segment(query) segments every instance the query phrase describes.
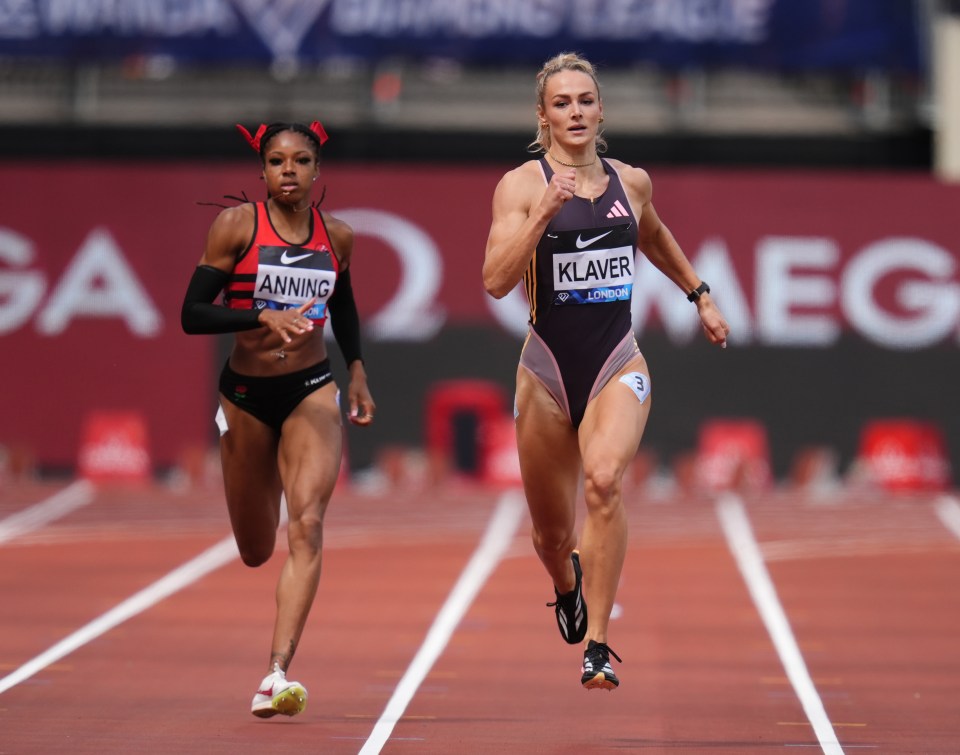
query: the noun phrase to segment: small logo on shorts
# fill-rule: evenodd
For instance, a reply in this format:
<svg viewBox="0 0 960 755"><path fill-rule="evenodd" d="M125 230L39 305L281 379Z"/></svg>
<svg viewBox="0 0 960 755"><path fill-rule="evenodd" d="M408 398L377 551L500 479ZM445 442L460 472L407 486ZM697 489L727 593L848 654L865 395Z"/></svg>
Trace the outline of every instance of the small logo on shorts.
<svg viewBox="0 0 960 755"><path fill-rule="evenodd" d="M331 373L327 372L322 375L316 376L305 381L305 387L311 387L325 382L329 380Z"/></svg>

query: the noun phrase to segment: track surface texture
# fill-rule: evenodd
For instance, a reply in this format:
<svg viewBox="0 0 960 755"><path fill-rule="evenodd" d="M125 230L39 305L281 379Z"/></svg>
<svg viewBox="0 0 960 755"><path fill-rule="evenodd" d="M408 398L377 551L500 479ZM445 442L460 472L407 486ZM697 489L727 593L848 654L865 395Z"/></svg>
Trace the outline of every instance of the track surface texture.
<svg viewBox="0 0 960 755"><path fill-rule="evenodd" d="M321 587L289 676L305 685L311 697L303 715L262 720L249 715L250 699L265 671L282 548L260 569L245 568L234 555L220 489L178 491L159 486L93 486L83 482L4 482L0 494L0 753L444 753L923 753L958 753L960 682L960 502L956 495L903 496L849 491L815 497L779 490L747 496L693 497L663 490L632 490L628 497L630 544L608 642L622 658L619 689L586 691L579 684L582 649L562 643L550 608L552 588L530 545L529 524L520 494L462 484L378 493L339 488L328 513Z"/></svg>

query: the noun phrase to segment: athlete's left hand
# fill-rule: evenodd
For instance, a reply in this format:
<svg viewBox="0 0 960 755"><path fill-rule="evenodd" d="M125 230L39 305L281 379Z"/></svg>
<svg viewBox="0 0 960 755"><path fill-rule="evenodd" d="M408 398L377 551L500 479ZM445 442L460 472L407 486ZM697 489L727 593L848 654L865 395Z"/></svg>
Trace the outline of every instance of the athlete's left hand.
<svg viewBox="0 0 960 755"><path fill-rule="evenodd" d="M349 365L350 379L348 390L348 419L353 425L366 426L371 424L374 418L376 406L368 387L365 369L362 361L358 360Z"/></svg>
<svg viewBox="0 0 960 755"><path fill-rule="evenodd" d="M730 329L728 324L708 293L704 293L697 301L698 312L705 335L710 342L719 345L722 349L727 347L727 338Z"/></svg>

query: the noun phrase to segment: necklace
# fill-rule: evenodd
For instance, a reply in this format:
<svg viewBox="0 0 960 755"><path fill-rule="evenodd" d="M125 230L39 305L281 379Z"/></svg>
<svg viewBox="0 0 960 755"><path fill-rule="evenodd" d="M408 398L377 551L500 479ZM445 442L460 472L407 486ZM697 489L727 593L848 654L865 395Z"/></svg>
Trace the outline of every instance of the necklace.
<svg viewBox="0 0 960 755"><path fill-rule="evenodd" d="M309 210L312 205L309 201L305 207L299 208L292 204L287 205L290 211L297 213L298 212L303 212ZM285 191L281 194L286 197L290 193L289 191Z"/></svg>
<svg viewBox="0 0 960 755"><path fill-rule="evenodd" d="M565 162L556 157L550 152L547 153L553 160L562 165L566 167L578 168L587 167L591 166L596 163L597 159L597 154L595 153L592 161L584 163L571 163Z"/></svg>

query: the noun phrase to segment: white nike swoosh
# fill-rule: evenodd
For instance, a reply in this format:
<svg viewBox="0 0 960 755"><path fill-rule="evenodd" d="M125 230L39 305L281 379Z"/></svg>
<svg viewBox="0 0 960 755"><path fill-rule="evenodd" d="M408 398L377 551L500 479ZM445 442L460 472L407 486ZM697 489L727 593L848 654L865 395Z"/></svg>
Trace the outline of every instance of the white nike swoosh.
<svg viewBox="0 0 960 755"><path fill-rule="evenodd" d="M582 235L578 235L578 237L575 242L578 249L582 249L592 244L613 232L611 230L594 237L587 240L582 240Z"/></svg>
<svg viewBox="0 0 960 755"><path fill-rule="evenodd" d="M288 252L284 251L280 259L281 263L286 264L291 264L311 256L312 252L309 252L305 254L292 257L288 256Z"/></svg>

